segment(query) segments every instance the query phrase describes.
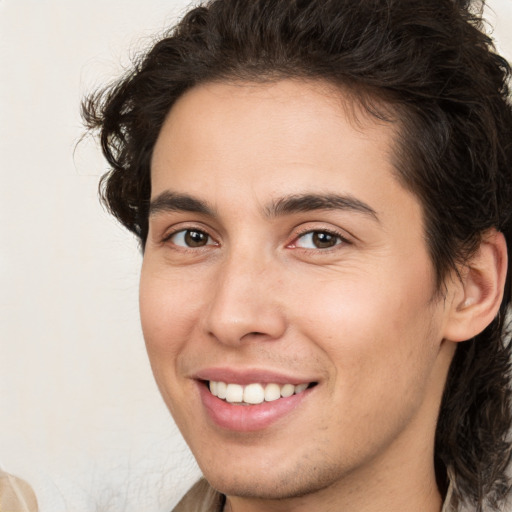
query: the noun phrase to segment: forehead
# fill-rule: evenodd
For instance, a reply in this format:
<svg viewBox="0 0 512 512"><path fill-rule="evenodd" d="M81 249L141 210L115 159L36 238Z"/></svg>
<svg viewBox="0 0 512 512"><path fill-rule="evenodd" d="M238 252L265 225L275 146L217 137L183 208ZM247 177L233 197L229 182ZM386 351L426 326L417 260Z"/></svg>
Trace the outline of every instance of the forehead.
<svg viewBox="0 0 512 512"><path fill-rule="evenodd" d="M355 196L365 203L374 202L377 210L383 200L396 209L397 191L417 206L416 199L399 184L393 164L393 146L396 135L395 125L377 120L358 104L350 94L323 82L283 80L275 83L209 83L191 89L178 100L169 113L155 146L152 161L152 198L168 189L198 196L214 203L234 203L243 208L248 208L248 198L254 198L262 204L285 195L312 193L324 194L339 193Z"/></svg>

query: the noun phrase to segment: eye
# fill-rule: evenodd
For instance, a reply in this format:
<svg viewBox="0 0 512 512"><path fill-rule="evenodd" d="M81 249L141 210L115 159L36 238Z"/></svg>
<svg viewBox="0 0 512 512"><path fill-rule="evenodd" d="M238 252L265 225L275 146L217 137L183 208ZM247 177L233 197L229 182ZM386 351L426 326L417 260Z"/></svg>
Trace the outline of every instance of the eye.
<svg viewBox="0 0 512 512"><path fill-rule="evenodd" d="M296 239L294 246L307 249L328 249L340 244L345 240L338 234L327 231L310 231L303 234Z"/></svg>
<svg viewBox="0 0 512 512"><path fill-rule="evenodd" d="M171 234L166 240L170 241L177 246L189 248L197 248L215 244L211 237L205 232L197 229L184 229Z"/></svg>

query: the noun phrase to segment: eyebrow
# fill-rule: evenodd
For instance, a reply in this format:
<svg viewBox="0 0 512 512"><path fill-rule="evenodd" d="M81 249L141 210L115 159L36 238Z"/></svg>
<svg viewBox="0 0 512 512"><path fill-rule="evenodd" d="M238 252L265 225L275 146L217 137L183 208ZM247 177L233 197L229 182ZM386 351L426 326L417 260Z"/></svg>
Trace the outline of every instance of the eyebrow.
<svg viewBox="0 0 512 512"><path fill-rule="evenodd" d="M319 210L341 210L361 213L379 221L376 211L367 204L350 195L326 194L296 194L277 199L265 208L265 213L270 219L291 214ZM215 209L205 201L186 194L169 191L164 191L150 202L149 211L150 216L163 212L182 211L197 213L214 217L216 213Z"/></svg>
<svg viewBox="0 0 512 512"><path fill-rule="evenodd" d="M356 198L350 195L326 194L299 194L289 196L279 199L270 205L266 210L269 217L276 217L290 214L318 210L342 210L355 212L367 215L379 221L376 211L367 204Z"/></svg>
<svg viewBox="0 0 512 512"><path fill-rule="evenodd" d="M203 214L210 216L215 216L215 210L204 201L186 194L176 193L169 191L164 191L151 201L149 207L149 216L164 212L183 211Z"/></svg>

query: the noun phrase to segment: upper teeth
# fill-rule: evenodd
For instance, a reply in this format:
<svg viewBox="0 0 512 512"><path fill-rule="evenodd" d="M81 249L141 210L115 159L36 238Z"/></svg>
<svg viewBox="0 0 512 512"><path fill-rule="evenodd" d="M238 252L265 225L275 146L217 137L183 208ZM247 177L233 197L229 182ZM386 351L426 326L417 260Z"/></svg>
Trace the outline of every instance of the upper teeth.
<svg viewBox="0 0 512 512"><path fill-rule="evenodd" d="M273 401L283 397L288 397L294 394L301 393L308 387L307 383L297 385L289 384L282 385L271 383L264 385L258 383L254 383L244 386L233 383L227 383L219 381L209 381L209 388L212 394L217 397L226 400L227 402L234 403L259 404L265 401Z"/></svg>

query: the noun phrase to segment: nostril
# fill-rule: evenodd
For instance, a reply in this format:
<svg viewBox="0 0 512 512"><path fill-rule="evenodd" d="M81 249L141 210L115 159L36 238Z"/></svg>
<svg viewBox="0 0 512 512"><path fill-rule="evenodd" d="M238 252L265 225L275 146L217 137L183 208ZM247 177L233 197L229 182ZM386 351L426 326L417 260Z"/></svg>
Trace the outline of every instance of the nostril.
<svg viewBox="0 0 512 512"><path fill-rule="evenodd" d="M221 297L213 301L204 318L203 328L220 343L237 347L242 342L272 340L279 339L286 330L286 320L279 308L275 308L265 300L264 304L259 300L248 301L226 297Z"/></svg>

